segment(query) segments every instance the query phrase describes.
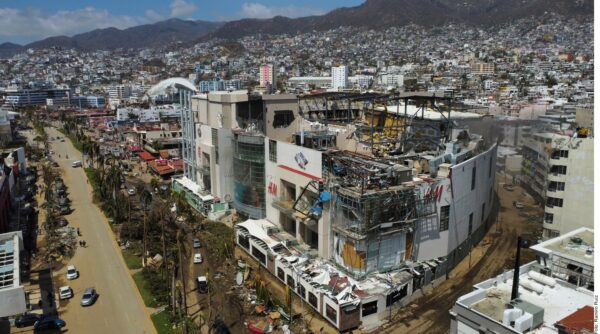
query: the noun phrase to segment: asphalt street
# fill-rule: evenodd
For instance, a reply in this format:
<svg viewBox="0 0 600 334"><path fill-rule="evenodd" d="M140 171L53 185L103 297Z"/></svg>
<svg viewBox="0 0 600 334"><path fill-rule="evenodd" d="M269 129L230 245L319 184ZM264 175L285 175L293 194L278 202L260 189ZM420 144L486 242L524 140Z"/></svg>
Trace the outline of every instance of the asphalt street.
<svg viewBox="0 0 600 334"><path fill-rule="evenodd" d="M80 276L74 280L66 281L66 269L56 273L54 279L57 286L70 285L75 296L67 302L61 302L60 317L66 321L69 333L156 333L150 318L150 313L144 304L126 265L107 221L100 209L92 202L92 190L87 181L83 168L73 168L71 165L74 160L82 160L82 154L74 148L67 138L64 142L55 140L51 141L51 149L55 152L54 157L63 171L63 178L67 188L73 212L66 216L72 227L81 228L82 238L88 245L84 248L78 248L75 255L68 263L77 266ZM89 307L80 306L81 297L86 287L96 287L99 297L95 304ZM64 136L53 128L47 128L48 136L53 137Z"/></svg>

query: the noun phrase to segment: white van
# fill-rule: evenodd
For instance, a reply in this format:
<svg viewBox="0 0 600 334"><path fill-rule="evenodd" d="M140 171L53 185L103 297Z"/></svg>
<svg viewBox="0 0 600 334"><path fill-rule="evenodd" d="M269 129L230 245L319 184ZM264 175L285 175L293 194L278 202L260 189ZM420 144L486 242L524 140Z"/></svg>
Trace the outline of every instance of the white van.
<svg viewBox="0 0 600 334"><path fill-rule="evenodd" d="M80 167L82 166L82 162L78 160L76 162L75 160L72 164L72 166L73 168Z"/></svg>

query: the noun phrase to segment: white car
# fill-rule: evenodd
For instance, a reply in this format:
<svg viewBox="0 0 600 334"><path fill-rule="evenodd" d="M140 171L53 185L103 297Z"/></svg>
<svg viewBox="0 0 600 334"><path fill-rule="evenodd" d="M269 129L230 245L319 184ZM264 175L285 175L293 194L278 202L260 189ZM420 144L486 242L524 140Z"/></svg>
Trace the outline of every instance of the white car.
<svg viewBox="0 0 600 334"><path fill-rule="evenodd" d="M59 288L59 297L61 300L68 299L73 297L73 293L71 288L68 286L63 286Z"/></svg>
<svg viewBox="0 0 600 334"><path fill-rule="evenodd" d="M67 268L67 279L72 280L78 278L79 275L77 270L76 270L75 266L71 265L70 264Z"/></svg>
<svg viewBox="0 0 600 334"><path fill-rule="evenodd" d="M194 255L194 259L193 261L195 264L200 263L202 263L202 257L201 253L195 253Z"/></svg>
<svg viewBox="0 0 600 334"><path fill-rule="evenodd" d="M135 188L129 188L128 191L127 191L130 196L132 196L136 194L136 192Z"/></svg>

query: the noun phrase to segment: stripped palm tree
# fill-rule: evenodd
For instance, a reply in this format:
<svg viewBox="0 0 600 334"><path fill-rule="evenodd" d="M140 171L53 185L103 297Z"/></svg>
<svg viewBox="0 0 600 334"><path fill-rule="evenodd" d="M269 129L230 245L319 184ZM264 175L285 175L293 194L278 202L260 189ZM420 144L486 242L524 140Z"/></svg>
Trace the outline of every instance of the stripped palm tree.
<svg viewBox="0 0 600 334"><path fill-rule="evenodd" d="M143 209L143 231L142 244L143 252L142 261L142 265L145 266L145 261L147 254L146 244L147 236L147 211L149 206L152 201L152 197L150 192L143 185L139 185L137 189L139 196L140 201Z"/></svg>

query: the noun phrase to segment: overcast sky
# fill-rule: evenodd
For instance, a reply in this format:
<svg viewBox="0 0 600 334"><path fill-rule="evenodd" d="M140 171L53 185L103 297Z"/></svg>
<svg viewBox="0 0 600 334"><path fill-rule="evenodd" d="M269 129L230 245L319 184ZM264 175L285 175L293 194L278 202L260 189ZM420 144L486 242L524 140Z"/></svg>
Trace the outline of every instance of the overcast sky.
<svg viewBox="0 0 600 334"><path fill-rule="evenodd" d="M284 1L270 0L149 0L142 1L120 0L85 1L74 0L0 0L0 43L9 42L23 44L52 36L63 35L69 36L99 28L115 27L120 29L147 23L151 23L171 18L196 19L211 21L224 21L245 18L268 18L278 15L294 17L323 14L337 7L360 5L364 0L288 0Z"/></svg>

